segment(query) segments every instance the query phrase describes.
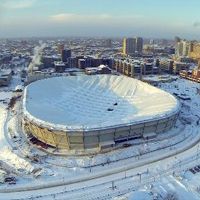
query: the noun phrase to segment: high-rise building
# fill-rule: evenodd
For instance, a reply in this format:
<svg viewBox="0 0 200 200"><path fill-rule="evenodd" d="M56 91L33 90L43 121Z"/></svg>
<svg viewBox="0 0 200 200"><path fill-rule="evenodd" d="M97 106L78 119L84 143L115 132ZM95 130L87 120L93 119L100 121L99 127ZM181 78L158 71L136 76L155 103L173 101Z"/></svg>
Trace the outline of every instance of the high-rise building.
<svg viewBox="0 0 200 200"><path fill-rule="evenodd" d="M86 60L84 59L79 59L78 62L78 67L81 69L85 69L86 67Z"/></svg>
<svg viewBox="0 0 200 200"><path fill-rule="evenodd" d="M200 59L200 43L198 42L191 42L191 46L189 56L191 58L199 61Z"/></svg>
<svg viewBox="0 0 200 200"><path fill-rule="evenodd" d="M72 57L71 56L71 50L69 49L63 49L61 55L62 60L63 62L67 62L68 58Z"/></svg>
<svg viewBox="0 0 200 200"><path fill-rule="evenodd" d="M58 47L58 51L60 55L64 49L64 44L59 44Z"/></svg>
<svg viewBox="0 0 200 200"><path fill-rule="evenodd" d="M178 42L176 45L176 51L175 49L176 53L177 56L182 56L183 52L182 54L183 50L183 43L182 42Z"/></svg>
<svg viewBox="0 0 200 200"><path fill-rule="evenodd" d="M179 56L177 57L182 56L189 56L190 50L191 52L191 47L192 47L190 42L189 42L185 40L182 40L176 44L176 56Z"/></svg>
<svg viewBox="0 0 200 200"><path fill-rule="evenodd" d="M143 49L143 38L139 37L137 37L136 40L136 49L137 53L142 53Z"/></svg>
<svg viewBox="0 0 200 200"><path fill-rule="evenodd" d="M123 54L128 55L133 55L135 53L136 49L136 39L134 38L124 38L123 41Z"/></svg>
<svg viewBox="0 0 200 200"><path fill-rule="evenodd" d="M73 68L78 66L78 58L76 57L70 57L72 58L68 58L68 67Z"/></svg>
<svg viewBox="0 0 200 200"><path fill-rule="evenodd" d="M149 43L150 45L154 45L154 39L150 39Z"/></svg>
<svg viewBox="0 0 200 200"><path fill-rule="evenodd" d="M139 37L135 37L137 38L124 38L123 43L123 54L128 55L132 55L136 53L137 53L141 54L143 50L143 38Z"/></svg>
<svg viewBox="0 0 200 200"><path fill-rule="evenodd" d="M181 42L181 38L177 36L175 38L175 43Z"/></svg>
<svg viewBox="0 0 200 200"><path fill-rule="evenodd" d="M183 42L183 56L188 56L190 51L190 42L184 41Z"/></svg>

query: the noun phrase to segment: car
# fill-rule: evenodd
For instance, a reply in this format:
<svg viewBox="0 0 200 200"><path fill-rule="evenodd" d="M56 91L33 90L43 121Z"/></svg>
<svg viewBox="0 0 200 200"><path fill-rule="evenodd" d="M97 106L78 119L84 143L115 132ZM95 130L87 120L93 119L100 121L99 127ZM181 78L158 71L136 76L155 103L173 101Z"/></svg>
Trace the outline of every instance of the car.
<svg viewBox="0 0 200 200"><path fill-rule="evenodd" d="M200 170L197 166L193 168L195 169L194 170L198 172L200 172Z"/></svg>
<svg viewBox="0 0 200 200"><path fill-rule="evenodd" d="M196 171L194 169L190 169L188 170L194 174L196 174Z"/></svg>
<svg viewBox="0 0 200 200"><path fill-rule="evenodd" d="M130 144L125 143L124 145L123 143L123 147L130 147L132 145Z"/></svg>

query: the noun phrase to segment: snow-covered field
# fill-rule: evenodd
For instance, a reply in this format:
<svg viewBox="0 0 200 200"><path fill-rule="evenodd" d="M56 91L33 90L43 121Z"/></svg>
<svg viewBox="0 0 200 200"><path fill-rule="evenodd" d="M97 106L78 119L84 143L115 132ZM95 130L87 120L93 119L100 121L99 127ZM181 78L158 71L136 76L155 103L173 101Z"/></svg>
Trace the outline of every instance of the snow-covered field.
<svg viewBox="0 0 200 200"><path fill-rule="evenodd" d="M200 199L199 190L200 171L194 174L188 170L200 165L200 132L199 128L200 114L200 95L198 92L200 85L183 79L178 79L176 82L159 84L159 87L172 94L175 93L179 96L190 97L191 100L180 100L182 106L179 121L177 122L176 127L166 134L161 134L156 140L146 141L138 140L132 142L132 146L125 148L120 148L112 152L90 156L75 157L71 156L65 157L49 155L33 146L29 144L22 132L20 124L21 106L20 99L12 110L6 110L6 104L0 103L0 148L1 152L0 159L0 177L17 177L16 185L10 185L4 182L0 186L0 199L6 200L7 199L113 199L118 200L139 198L139 196L149 199L163 199L169 194L173 194L182 200L187 200ZM10 98L12 94L11 92L0 91L0 95L2 99ZM132 191L143 191L145 192L134 193Z"/></svg>

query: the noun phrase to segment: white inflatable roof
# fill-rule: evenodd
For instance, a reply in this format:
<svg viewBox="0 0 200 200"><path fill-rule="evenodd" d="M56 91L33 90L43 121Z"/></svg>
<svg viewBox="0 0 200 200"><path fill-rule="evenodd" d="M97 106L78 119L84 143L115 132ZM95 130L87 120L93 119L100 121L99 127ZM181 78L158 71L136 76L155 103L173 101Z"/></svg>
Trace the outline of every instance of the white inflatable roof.
<svg viewBox="0 0 200 200"><path fill-rule="evenodd" d="M135 79L124 76L104 75L100 75L88 76L84 75L82 76L74 76L50 78L34 82L26 87L24 97L24 114L30 119L56 129L75 130L82 130L99 129L107 127L115 127L133 124L140 122L151 120L155 118L162 118L177 112L179 109L179 102L171 95L150 85Z"/></svg>

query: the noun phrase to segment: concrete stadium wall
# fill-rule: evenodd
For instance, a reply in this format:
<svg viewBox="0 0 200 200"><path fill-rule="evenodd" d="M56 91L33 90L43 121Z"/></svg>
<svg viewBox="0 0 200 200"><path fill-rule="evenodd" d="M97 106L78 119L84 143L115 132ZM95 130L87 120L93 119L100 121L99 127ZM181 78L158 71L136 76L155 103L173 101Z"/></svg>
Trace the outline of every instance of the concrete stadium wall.
<svg viewBox="0 0 200 200"><path fill-rule="evenodd" d="M145 138L152 133L157 134L168 131L174 126L176 122L178 117L178 113L169 116L158 120L154 120L142 123L114 128L110 128L103 130L102 129L98 130L81 132L82 131L76 132L68 132L62 131L50 130L46 127L37 124L25 117L24 118L23 126L25 131L28 135L32 135L39 140L49 145L59 149L74 150L81 150L94 149L95 152L99 152L103 149L108 148L112 148L118 143L130 140L137 137L141 137Z"/></svg>

